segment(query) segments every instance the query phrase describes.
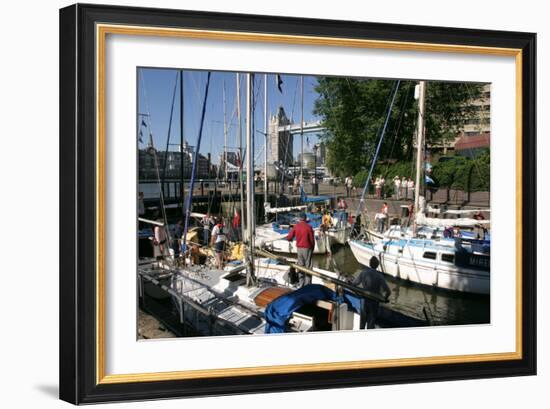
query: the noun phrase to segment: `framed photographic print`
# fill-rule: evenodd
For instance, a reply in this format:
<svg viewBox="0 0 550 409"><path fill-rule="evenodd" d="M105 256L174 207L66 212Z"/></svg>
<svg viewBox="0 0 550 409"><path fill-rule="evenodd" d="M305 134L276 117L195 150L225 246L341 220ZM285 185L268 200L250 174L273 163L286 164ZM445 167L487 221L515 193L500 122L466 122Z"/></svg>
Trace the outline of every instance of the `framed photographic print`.
<svg viewBox="0 0 550 409"><path fill-rule="evenodd" d="M124 7L74 5L60 10L60 237L60 398L76 404L112 401L311 389L536 374L536 324L535 34Z"/></svg>

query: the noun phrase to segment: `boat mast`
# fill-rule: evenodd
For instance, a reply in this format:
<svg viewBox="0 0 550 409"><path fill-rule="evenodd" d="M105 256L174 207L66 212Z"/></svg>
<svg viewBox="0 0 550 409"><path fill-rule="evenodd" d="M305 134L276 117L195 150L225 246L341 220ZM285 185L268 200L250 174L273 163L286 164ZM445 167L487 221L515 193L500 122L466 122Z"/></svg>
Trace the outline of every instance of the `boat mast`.
<svg viewBox="0 0 550 409"><path fill-rule="evenodd" d="M301 81L301 119L300 126L301 142L300 175L300 185L303 190L303 167L304 145L303 136L304 114L304 87L303 76L300 77Z"/></svg>
<svg viewBox="0 0 550 409"><path fill-rule="evenodd" d="M224 79L223 86L223 107L224 129L224 149L223 153L224 169L224 181L227 182L227 128L226 107L226 92L225 81Z"/></svg>
<svg viewBox="0 0 550 409"><path fill-rule="evenodd" d="M265 139L264 152L264 206L268 201L268 178L267 180L268 172L268 85L267 81L268 79L268 75L264 73L264 135ZM268 217L266 212L265 217L265 222L268 223Z"/></svg>
<svg viewBox="0 0 550 409"><path fill-rule="evenodd" d="M185 201L184 170L184 126L183 122L184 112L184 101L183 74L183 70L180 70L180 163L181 193L180 191L182 214L182 221L185 217L185 207L184 205Z"/></svg>
<svg viewBox="0 0 550 409"><path fill-rule="evenodd" d="M239 186L240 194L241 216L241 232L245 232L243 227L247 224L245 222L246 220L244 212L244 198L243 173L243 159L242 136L241 106L240 89L240 74L236 73L237 110L238 126L239 150L239 159L240 163L239 170Z"/></svg>
<svg viewBox="0 0 550 409"><path fill-rule="evenodd" d="M253 87L254 75L247 72L246 77L247 84L246 105L246 174L247 190L247 230L248 252L247 285L251 286L254 282L254 218L253 214L255 193L254 195L254 176L253 157L254 153L252 148L253 146L252 121Z"/></svg>
<svg viewBox="0 0 550 409"><path fill-rule="evenodd" d="M417 135L417 149L416 172L414 207L415 218L418 213L419 208L420 186L423 161L422 156L423 151L425 124L424 126L425 112L425 103L426 81L419 81L419 107Z"/></svg>

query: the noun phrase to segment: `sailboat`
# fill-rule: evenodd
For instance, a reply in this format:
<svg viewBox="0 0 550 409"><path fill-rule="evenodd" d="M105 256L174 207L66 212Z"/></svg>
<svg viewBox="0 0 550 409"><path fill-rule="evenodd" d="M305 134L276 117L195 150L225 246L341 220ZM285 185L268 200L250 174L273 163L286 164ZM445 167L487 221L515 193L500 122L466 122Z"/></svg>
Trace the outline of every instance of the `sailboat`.
<svg viewBox="0 0 550 409"><path fill-rule="evenodd" d="M490 244L484 238L480 240L461 237L442 237L437 234L438 230L447 226L472 225L489 222L466 218L462 219L438 219L426 217L419 190L415 189L414 215L412 228L390 227L383 235L375 236L367 232L349 241L350 248L359 263L368 266L371 258L376 257L380 262L381 271L390 276L435 288L478 294L490 294ZM425 92L426 84L424 80L419 83L419 113L417 135L417 162L416 187L420 184L424 130Z"/></svg>
<svg viewBox="0 0 550 409"><path fill-rule="evenodd" d="M145 259L140 261L138 267L138 284L142 307L150 311L157 311L162 305L162 298L177 309L175 316L171 311L167 311L168 318L162 320L171 328L183 328L188 334L203 335L221 335L254 334L289 331L300 332L323 330L359 329L358 295L384 302L379 296L353 286L341 280L332 272L307 269L267 253L255 250L254 182L253 177L253 149L246 150L246 188L247 196L244 259L223 269L207 264L192 264L193 244L187 242L188 225L191 209L194 178L201 139L210 78L208 73L202 109L202 115L187 201L182 249L184 254L190 254L189 261L184 264L168 257L157 260ZM246 131L247 147L252 146L252 104L253 74L247 74ZM290 269L300 270L313 276L312 284L298 289ZM338 293L346 291L344 302ZM237 74L237 91L240 87L239 73ZM257 257L257 252L265 257Z"/></svg>

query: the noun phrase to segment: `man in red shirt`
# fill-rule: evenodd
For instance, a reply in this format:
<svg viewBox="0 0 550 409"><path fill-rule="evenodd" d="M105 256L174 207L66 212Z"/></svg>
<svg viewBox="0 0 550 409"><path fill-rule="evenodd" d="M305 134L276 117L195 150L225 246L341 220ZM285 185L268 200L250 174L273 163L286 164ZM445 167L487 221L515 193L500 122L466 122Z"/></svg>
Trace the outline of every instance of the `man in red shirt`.
<svg viewBox="0 0 550 409"><path fill-rule="evenodd" d="M305 213L300 214L300 222L295 225L290 231L287 236L287 240L291 241L296 237L297 257L297 264L308 268L312 268L312 256L315 245L315 241L313 229L306 221L307 217ZM307 275L304 273L299 273L300 281L300 288L311 283L311 276Z"/></svg>

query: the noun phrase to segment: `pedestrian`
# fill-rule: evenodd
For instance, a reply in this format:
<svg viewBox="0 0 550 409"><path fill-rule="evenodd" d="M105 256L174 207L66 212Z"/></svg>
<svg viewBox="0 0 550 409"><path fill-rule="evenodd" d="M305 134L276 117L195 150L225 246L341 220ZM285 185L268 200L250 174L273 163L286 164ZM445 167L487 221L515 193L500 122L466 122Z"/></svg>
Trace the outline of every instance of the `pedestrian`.
<svg viewBox="0 0 550 409"><path fill-rule="evenodd" d="M402 205L403 213L402 211L401 222L401 227L402 229L409 226L411 221L412 218L413 220L413 215L414 205L412 201L413 200L408 199L408 201L407 205Z"/></svg>
<svg viewBox="0 0 550 409"><path fill-rule="evenodd" d="M343 197L340 197L337 203L338 215L338 223L339 227L342 225L344 225L347 217L347 204Z"/></svg>
<svg viewBox="0 0 550 409"><path fill-rule="evenodd" d="M288 241L292 241L295 237L296 241L297 253L297 263L299 266L303 266L310 269L312 268L312 256L315 245L315 239L313 229L307 222L307 217L305 213L300 213L300 220L290 231L286 237ZM302 287L311 283L311 276L301 272L299 274L299 286Z"/></svg>
<svg viewBox="0 0 550 409"><path fill-rule="evenodd" d="M407 193L407 184L408 182L406 177L405 179L404 175L401 180L401 199L405 200L408 198Z"/></svg>
<svg viewBox="0 0 550 409"><path fill-rule="evenodd" d="M366 268L359 273L352 282L352 284L374 294L378 295L387 300L391 293L391 291L382 273L377 270L379 263L378 259L373 256L369 262L369 267ZM375 299L363 297L361 300L360 323L360 329L374 329L379 310L379 301Z"/></svg>
<svg viewBox="0 0 550 409"><path fill-rule="evenodd" d="M343 197L341 197L338 199L337 206L338 210L346 211L348 206L347 205L347 204Z"/></svg>
<svg viewBox="0 0 550 409"><path fill-rule="evenodd" d="M206 213L201 220L201 224L203 228L203 244L208 247L210 236L210 232L213 222L212 218L211 218L209 213Z"/></svg>
<svg viewBox="0 0 550 409"><path fill-rule="evenodd" d="M379 180L380 190L379 195L379 199L381 199L385 198L384 189L385 191L385 180L383 176L381 175Z"/></svg>
<svg viewBox="0 0 550 409"><path fill-rule="evenodd" d="M381 190L380 183L380 179L378 176L375 180L374 184L375 190L375 197L376 199L380 199L380 188Z"/></svg>
<svg viewBox="0 0 550 409"><path fill-rule="evenodd" d="M385 201L379 213L376 214L375 218L377 221L377 231L380 233L384 233L386 221L388 217L388 205Z"/></svg>
<svg viewBox="0 0 550 409"><path fill-rule="evenodd" d="M174 258L178 258L180 253L180 250L182 246L182 242L184 230L184 225L182 220L179 220L176 224L175 228L174 229L174 237L172 243L172 248L174 252Z"/></svg>
<svg viewBox="0 0 550 409"><path fill-rule="evenodd" d="M352 231L350 235L352 237L356 237L360 235L362 230L361 214L358 214L355 218L351 215L350 214L348 222L353 225Z"/></svg>
<svg viewBox="0 0 550 409"><path fill-rule="evenodd" d="M400 192L401 188L401 181L398 175L396 175L393 180L394 185L395 197L396 200L400 200L401 196Z"/></svg>
<svg viewBox="0 0 550 409"><path fill-rule="evenodd" d="M143 192L140 191L138 195L138 219L141 218L145 218L146 212L144 201L144 196ZM145 228L146 227L145 223L140 220L138 220L138 229L141 230Z"/></svg>
<svg viewBox="0 0 550 409"><path fill-rule="evenodd" d="M352 176L348 176L346 179L345 183L346 187L347 197L350 197L351 195L353 184L353 180Z"/></svg>
<svg viewBox="0 0 550 409"><path fill-rule="evenodd" d="M316 176L313 176L311 180L312 190L312 195L318 195L317 188L317 180Z"/></svg>
<svg viewBox="0 0 550 409"><path fill-rule="evenodd" d="M333 223L332 217L329 211L327 210L325 210L323 215L322 218L321 226L320 227L322 231L326 231L332 227Z"/></svg>
<svg viewBox="0 0 550 409"><path fill-rule="evenodd" d="M410 177L407 184L408 194L408 198L413 199L414 199L414 194L415 184L414 182Z"/></svg>
<svg viewBox="0 0 550 409"><path fill-rule="evenodd" d="M223 262L226 242L226 238L225 229L223 218L218 219L220 220L216 220L216 224L212 230L211 246L213 246L215 251L216 259L217 266L220 270L223 269Z"/></svg>
<svg viewBox="0 0 550 409"><path fill-rule="evenodd" d="M140 191L138 195L138 216L141 217L145 217L146 209L145 211L144 197L144 193Z"/></svg>
<svg viewBox="0 0 550 409"><path fill-rule="evenodd" d="M485 235L487 231L483 224L479 223L474 226L474 232L476 233L477 239L483 240L485 239ZM485 220L485 218L482 214L480 210L472 217L476 220L481 221Z"/></svg>
<svg viewBox="0 0 550 409"><path fill-rule="evenodd" d="M156 220L159 224L155 225L153 231L154 234L153 239L153 243L154 257L158 260L162 260L167 254L166 249L167 251L167 236L165 226L164 228L162 217Z"/></svg>
<svg viewBox="0 0 550 409"><path fill-rule="evenodd" d="M240 241L241 239L241 217L239 211L235 208L232 222L232 226L235 236L236 241Z"/></svg>

